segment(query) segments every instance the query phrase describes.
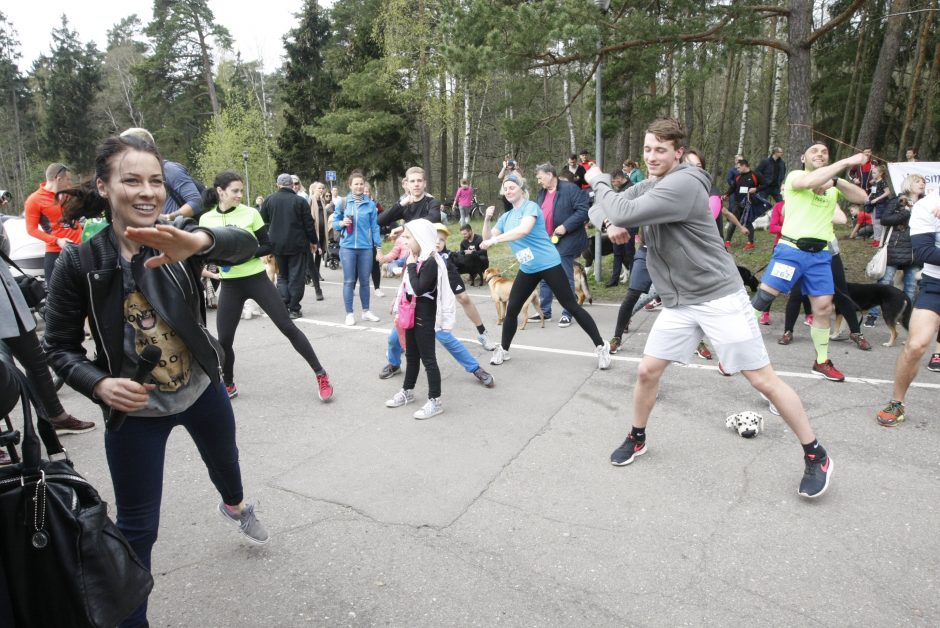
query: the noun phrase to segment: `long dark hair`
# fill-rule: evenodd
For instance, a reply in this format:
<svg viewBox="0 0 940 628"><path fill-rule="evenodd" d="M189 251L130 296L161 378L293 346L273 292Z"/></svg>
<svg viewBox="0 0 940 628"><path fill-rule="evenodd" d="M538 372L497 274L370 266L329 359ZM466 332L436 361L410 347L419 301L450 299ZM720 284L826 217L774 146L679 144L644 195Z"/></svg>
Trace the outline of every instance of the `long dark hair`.
<svg viewBox="0 0 940 628"><path fill-rule="evenodd" d="M97 148L95 162L95 175L74 187L60 191L56 196L63 208L63 220L72 221L82 218L97 218L104 214L108 221L112 223L111 208L108 200L100 195L97 188L97 178L107 182L111 175L111 163L113 159L131 150L152 154L162 166L163 160L155 146L147 141L132 135L122 137L116 136L107 139Z"/></svg>
<svg viewBox="0 0 940 628"><path fill-rule="evenodd" d="M202 192L203 208L217 207L220 200L217 190L217 188L224 190L232 183L236 181L244 183L243 177L234 171L226 170L217 174L212 185L208 187Z"/></svg>

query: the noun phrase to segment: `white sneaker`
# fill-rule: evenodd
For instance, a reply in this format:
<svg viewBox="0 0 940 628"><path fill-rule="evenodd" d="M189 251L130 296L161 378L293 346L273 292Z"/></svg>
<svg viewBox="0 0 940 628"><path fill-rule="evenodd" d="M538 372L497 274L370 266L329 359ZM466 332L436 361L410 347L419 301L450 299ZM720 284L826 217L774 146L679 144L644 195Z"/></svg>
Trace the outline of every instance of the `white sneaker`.
<svg viewBox="0 0 940 628"><path fill-rule="evenodd" d="M497 347L489 338L487 333L485 331L477 336L477 340L484 349L488 351L492 351Z"/></svg>
<svg viewBox="0 0 940 628"><path fill-rule="evenodd" d="M378 288L374 289L374 295L377 297L383 297L385 296L385 292Z"/></svg>
<svg viewBox="0 0 940 628"><path fill-rule="evenodd" d="M429 398L424 406L413 414L413 417L418 420L428 419L443 413L442 405L439 398Z"/></svg>
<svg viewBox="0 0 940 628"><path fill-rule="evenodd" d="M762 393L759 393L763 400L767 401L769 408L770 412L776 416L780 416L780 413L776 406Z"/></svg>
<svg viewBox="0 0 940 628"><path fill-rule="evenodd" d="M380 318L373 314L368 309L362 313L361 317L363 321L374 322L379 322Z"/></svg>
<svg viewBox="0 0 940 628"><path fill-rule="evenodd" d="M596 350L598 361L598 368L601 370L606 370L610 368L611 362L610 348L609 344L606 340L603 345L597 347Z"/></svg>
<svg viewBox="0 0 940 628"><path fill-rule="evenodd" d="M409 390L401 389L390 399L385 402L386 407L395 408L405 405L414 401L414 395L413 390Z"/></svg>
<svg viewBox="0 0 940 628"><path fill-rule="evenodd" d="M354 326L356 323L354 314L350 313L346 315L345 320L345 325L348 326Z"/></svg>
<svg viewBox="0 0 940 628"><path fill-rule="evenodd" d="M495 365L499 365L506 361L510 360L510 356L509 352L503 349L501 345L497 345L491 357L490 364Z"/></svg>

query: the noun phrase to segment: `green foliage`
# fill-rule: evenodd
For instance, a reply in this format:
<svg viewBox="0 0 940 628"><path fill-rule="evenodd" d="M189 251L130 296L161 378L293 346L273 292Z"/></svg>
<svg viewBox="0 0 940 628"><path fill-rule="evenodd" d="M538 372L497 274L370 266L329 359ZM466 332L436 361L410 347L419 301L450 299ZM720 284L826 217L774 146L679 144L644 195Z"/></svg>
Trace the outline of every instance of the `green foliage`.
<svg viewBox="0 0 940 628"><path fill-rule="evenodd" d="M188 161L194 139L198 137L207 119L214 114L215 87L211 73L211 42L224 49L231 47L231 37L227 29L217 23L205 0L155 0L153 20L144 31L153 41L153 53L142 63L134 67L143 115L161 150L181 162Z"/></svg>
<svg viewBox="0 0 940 628"><path fill-rule="evenodd" d="M366 65L363 71L351 75L340 83L339 105L306 130L334 155L336 168L343 173L355 168L363 169L370 178L398 177L415 158L409 142L413 120L398 101L396 87L382 80L382 61L373 61Z"/></svg>
<svg viewBox="0 0 940 628"><path fill-rule="evenodd" d="M10 209L21 204L27 194L33 190L28 174L30 154L36 154L34 118L30 115L31 105L31 97L26 80L19 71L17 63L21 55L19 49L20 45L15 31L2 12L0 12L0 137L5 138L0 144L0 186L11 191L15 197Z"/></svg>
<svg viewBox="0 0 940 628"><path fill-rule="evenodd" d="M328 167L331 159L329 148L311 133L311 128L329 108L332 94L336 87L330 72L324 66L323 49L329 42L330 30L329 23L321 13L315 0L306 0L297 25L284 39L287 60L280 84L284 105L284 125L277 139L277 163L281 170L299 175L302 180L318 179Z"/></svg>
<svg viewBox="0 0 940 628"><path fill-rule="evenodd" d="M212 120L207 122L199 142L194 174L196 178L210 184L218 173L225 170L234 170L244 175L243 151L248 151L248 171L252 198L245 197L246 204L252 204L255 196L259 194L266 195L273 191L277 174L269 143L264 134L264 121L261 111L238 102L232 102L223 109L218 121Z"/></svg>
<svg viewBox="0 0 940 628"><path fill-rule="evenodd" d="M81 171L91 170L98 137L93 112L94 103L101 84L101 55L93 44L82 45L76 32L69 30L67 18L62 15L60 27L52 31L53 44L50 55L41 57L35 64L34 74L38 79L40 105L44 112L41 131L43 155L50 160L59 160L68 162Z"/></svg>

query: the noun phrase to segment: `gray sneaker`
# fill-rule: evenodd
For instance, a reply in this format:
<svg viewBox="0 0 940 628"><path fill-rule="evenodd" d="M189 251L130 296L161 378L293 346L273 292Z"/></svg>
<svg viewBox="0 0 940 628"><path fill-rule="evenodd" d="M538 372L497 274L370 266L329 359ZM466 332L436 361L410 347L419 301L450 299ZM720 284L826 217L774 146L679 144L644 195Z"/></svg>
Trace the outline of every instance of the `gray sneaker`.
<svg viewBox="0 0 940 628"><path fill-rule="evenodd" d="M395 375L401 373L401 368L402 367L390 364L386 364L381 371L379 375L380 379L386 379L390 378Z"/></svg>
<svg viewBox="0 0 940 628"><path fill-rule="evenodd" d="M443 408L439 398L429 398L425 405L413 414L414 418L418 420L428 419L443 413Z"/></svg>
<svg viewBox="0 0 940 628"><path fill-rule="evenodd" d="M503 349L501 345L497 345L490 360L490 365L499 365L506 361L510 360L510 355L508 351Z"/></svg>
<svg viewBox="0 0 940 628"><path fill-rule="evenodd" d="M771 413L777 416L780 416L780 413L776 406L769 400L769 398L762 393L759 393L762 399L768 403L769 409Z"/></svg>
<svg viewBox="0 0 940 628"><path fill-rule="evenodd" d="M605 370L610 368L612 359L611 358L609 343L605 341L603 345L596 347L596 351L598 360L598 368L601 370Z"/></svg>
<svg viewBox="0 0 940 628"><path fill-rule="evenodd" d="M239 527L241 533L245 535L249 541L259 545L263 545L269 542L269 534L254 513L254 506L247 503L239 514L231 513L226 507L224 502L220 501L218 507L219 513L228 521Z"/></svg>
<svg viewBox="0 0 940 628"><path fill-rule="evenodd" d="M482 347L487 351L492 351L495 349L496 345L490 340L486 331L485 331L477 336L477 340Z"/></svg>
<svg viewBox="0 0 940 628"><path fill-rule="evenodd" d="M482 368L483 367L478 367L472 374L479 380L481 384L488 388L492 388L495 382L493 376Z"/></svg>
<svg viewBox="0 0 940 628"><path fill-rule="evenodd" d="M385 402L386 407L395 408L405 405L414 401L414 395L413 390L409 390L401 389L390 399Z"/></svg>

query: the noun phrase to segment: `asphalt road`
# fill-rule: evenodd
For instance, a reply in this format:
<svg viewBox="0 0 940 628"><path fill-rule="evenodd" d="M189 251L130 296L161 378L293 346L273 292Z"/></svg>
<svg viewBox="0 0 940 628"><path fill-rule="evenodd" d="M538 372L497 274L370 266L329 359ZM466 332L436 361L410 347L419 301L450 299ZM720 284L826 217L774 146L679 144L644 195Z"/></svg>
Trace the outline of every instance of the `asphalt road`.
<svg viewBox="0 0 940 628"><path fill-rule="evenodd" d="M383 404L401 385L402 377L380 381L392 289L372 307L383 322L344 328L338 271L328 271L324 303L306 295L301 324L335 383L336 397L329 405L318 401L313 375L267 318L242 321L236 341L239 396L234 402L246 491L273 537L266 547L250 546L215 511L218 500L192 442L183 430L175 431L168 447L161 533L153 557L156 585L150 601L152 626L513 626L940 625L940 482L939 375L922 369L908 398L909 421L898 429L879 428L873 417L889 396L897 348L884 348L886 327L864 330L876 348L865 354L846 341L831 344L833 362L851 377L837 384L809 375L813 354L808 329L799 324L793 345L777 346L783 320L763 329L775 367L799 390L819 437L836 461L833 482L824 498L810 503L796 495L803 468L799 443L741 376L722 378L710 361L669 369L648 430L649 453L628 468L613 467L607 457L629 431L631 394L638 357L655 314L639 313L611 370L598 372L590 340L576 325L560 330L555 322L518 332L509 363L490 368L487 354L473 341L466 343L496 378L496 388L486 390L440 349L445 413L427 422L410 418L419 403L390 411ZM113 502L100 428L91 434L64 437L76 467ZM751 441L725 428L727 414L750 409L765 415L765 431ZM63 403L76 416L95 418L95 406L71 390L63 392ZM611 336L616 307L589 306L605 337ZM495 309L482 288L471 289L496 338ZM455 334L470 341L476 333L461 314ZM415 390L420 401L427 395L423 373Z"/></svg>

